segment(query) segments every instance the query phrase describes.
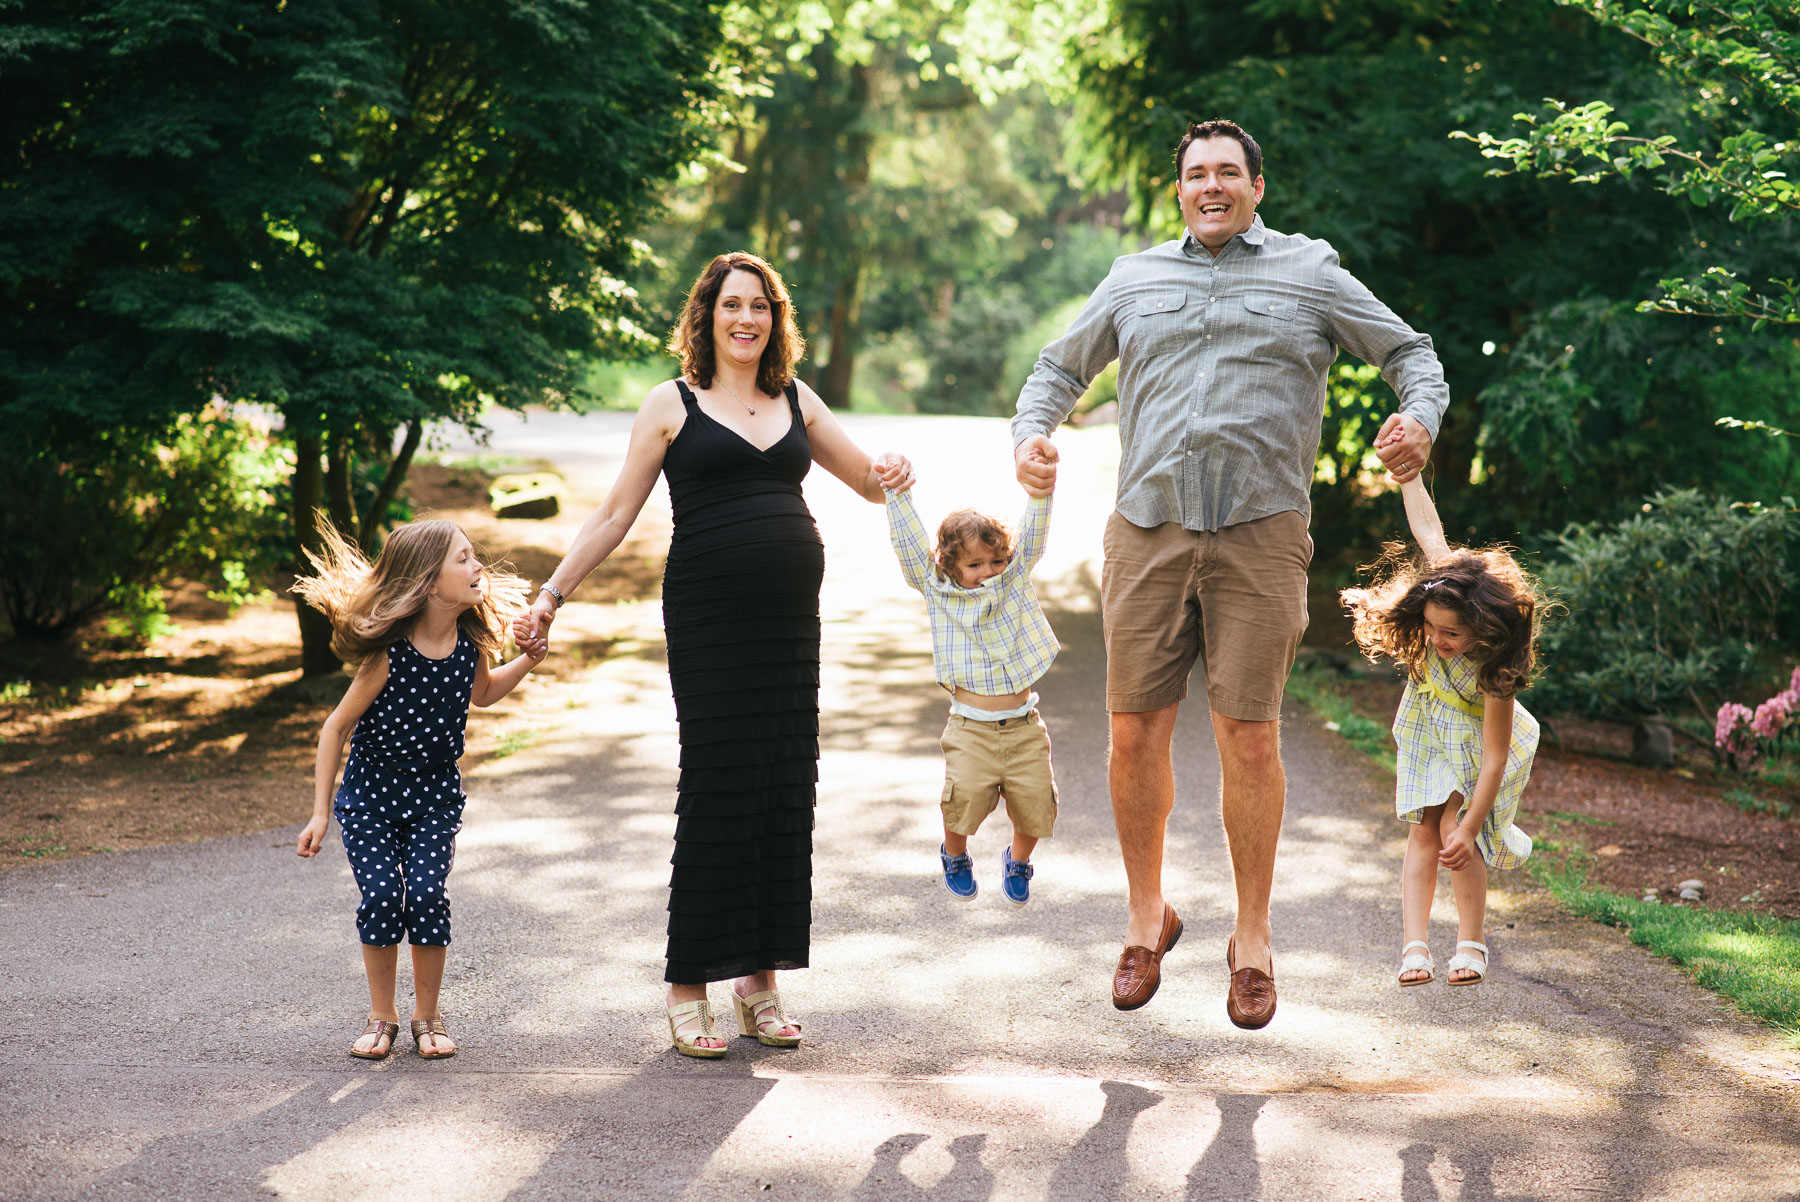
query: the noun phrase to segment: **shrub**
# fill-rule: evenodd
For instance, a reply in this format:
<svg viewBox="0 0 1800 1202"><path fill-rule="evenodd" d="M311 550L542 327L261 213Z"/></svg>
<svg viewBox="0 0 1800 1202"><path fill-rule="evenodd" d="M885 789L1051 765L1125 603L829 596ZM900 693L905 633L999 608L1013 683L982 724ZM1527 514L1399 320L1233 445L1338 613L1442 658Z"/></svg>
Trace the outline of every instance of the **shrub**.
<svg viewBox="0 0 1800 1202"><path fill-rule="evenodd" d="M161 437L109 430L78 445L26 450L15 463L6 503L0 507L0 606L17 636L59 642L87 621L107 614L117 618L115 635L142 642L163 628L160 583L177 572L213 584L215 597L235 605L263 591L254 583L278 561L282 529L273 489L285 466L272 441L217 409L181 419Z"/></svg>
<svg viewBox="0 0 1800 1202"><path fill-rule="evenodd" d="M1800 531L1800 514L1792 508L1737 504L1686 490L1663 492L1645 502L1640 513L1614 525L1578 524L1567 527L1555 540L1556 557L1542 566L1541 579L1568 612L1563 620L1547 625L1541 642L1545 675L1535 692L1544 708L1612 716L1657 714L1690 703L1712 724L1719 694L1742 680L1779 635L1777 614L1791 580L1790 549Z"/></svg>

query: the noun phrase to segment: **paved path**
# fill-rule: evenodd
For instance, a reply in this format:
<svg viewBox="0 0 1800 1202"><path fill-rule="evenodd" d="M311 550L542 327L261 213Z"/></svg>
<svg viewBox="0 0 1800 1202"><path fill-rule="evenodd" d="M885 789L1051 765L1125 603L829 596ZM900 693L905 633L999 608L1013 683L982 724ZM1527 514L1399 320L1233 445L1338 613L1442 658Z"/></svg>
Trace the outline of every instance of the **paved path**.
<svg viewBox="0 0 1800 1202"><path fill-rule="evenodd" d="M1189 927L1153 1004L1128 1016L1109 1006L1124 889L1104 789L1103 663L1091 579L1117 441L1107 430L1064 434L1066 467L1043 577L1066 649L1042 687L1064 801L1057 836L1040 850L1032 906L1014 912L997 897L998 828L975 841L984 893L967 907L950 902L934 875L942 701L931 683L922 607L889 561L881 512L821 476L808 486L828 547L824 744L817 839L814 967L787 985L808 1037L797 1052L737 1042L723 1063L675 1057L657 1009L676 744L655 605L589 607L581 622L617 640L606 664L533 747L475 772L451 890L457 911L444 1003L464 1052L441 1064L402 1055L374 1067L342 1056L365 1002L350 916L355 888L335 846L309 864L292 854L293 829L14 870L0 877L0 1199L559 1199L564 1198L1189 1199L1800 1199L1800 1107L1793 1052L1609 930L1564 918L1532 894L1495 894L1493 983L1474 990L1396 989L1398 836L1384 779L1299 711L1285 725L1291 796L1276 885L1278 1019L1263 1033L1236 1032L1222 1010L1230 888L1215 809L1216 766L1201 704L1190 704L1177 734L1180 796L1170 835L1168 889ZM967 501L1015 511L1003 424L979 419L853 419L857 441L914 456L927 515ZM604 480L623 447L620 418L540 419L498 435L495 450L550 456ZM1454 937L1445 896L1433 935L1442 954Z"/></svg>

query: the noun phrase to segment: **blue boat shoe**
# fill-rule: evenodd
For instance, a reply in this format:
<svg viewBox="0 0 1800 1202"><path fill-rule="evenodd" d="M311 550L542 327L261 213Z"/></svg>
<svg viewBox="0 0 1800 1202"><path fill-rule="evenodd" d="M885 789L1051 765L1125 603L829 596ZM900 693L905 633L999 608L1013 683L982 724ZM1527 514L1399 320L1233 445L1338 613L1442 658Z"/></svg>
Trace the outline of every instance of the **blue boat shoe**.
<svg viewBox="0 0 1800 1202"><path fill-rule="evenodd" d="M1033 873L1033 867L1029 861L1023 862L1014 861L1010 854L1010 847L1003 848L1003 892L1007 901L1016 908L1025 906L1030 900L1029 883Z"/></svg>
<svg viewBox="0 0 1800 1202"><path fill-rule="evenodd" d="M942 862L945 885L951 894L960 900L972 900L977 895L978 886L973 874L973 861L969 855L950 856L940 844L940 857Z"/></svg>

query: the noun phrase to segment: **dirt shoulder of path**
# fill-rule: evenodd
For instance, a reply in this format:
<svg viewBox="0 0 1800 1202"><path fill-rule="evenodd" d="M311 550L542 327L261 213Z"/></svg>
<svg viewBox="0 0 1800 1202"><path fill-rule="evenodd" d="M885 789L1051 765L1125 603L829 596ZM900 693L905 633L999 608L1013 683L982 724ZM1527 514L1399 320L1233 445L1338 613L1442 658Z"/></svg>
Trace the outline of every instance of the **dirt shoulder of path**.
<svg viewBox="0 0 1800 1202"><path fill-rule="evenodd" d="M167 603L174 630L141 651L108 650L96 639L82 652L42 656L15 645L0 653L0 682L11 682L0 696L0 870L42 861L254 832L304 821L311 813L313 765L321 725L349 682L349 673L303 681L294 605L281 598L241 607L234 615L190 584L171 592ZM585 678L609 655L631 650L616 645L616 602L653 602L659 595L667 521L651 513L558 617L553 656L498 706L470 713L464 772L523 749L569 704ZM596 498L578 498L556 518L541 521L497 520L486 508L488 473L429 464L414 468L409 491L418 514L455 519L489 558L536 582L546 578Z"/></svg>

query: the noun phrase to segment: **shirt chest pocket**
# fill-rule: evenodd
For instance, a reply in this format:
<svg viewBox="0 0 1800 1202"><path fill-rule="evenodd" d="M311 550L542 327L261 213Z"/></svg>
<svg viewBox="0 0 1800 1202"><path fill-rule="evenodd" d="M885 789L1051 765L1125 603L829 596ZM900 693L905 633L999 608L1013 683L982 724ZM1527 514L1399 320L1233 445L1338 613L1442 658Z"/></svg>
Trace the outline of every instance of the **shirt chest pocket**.
<svg viewBox="0 0 1800 1202"><path fill-rule="evenodd" d="M1129 319L1121 330L1123 348L1138 354L1168 351L1181 345L1189 337L1195 310L1191 307L1187 293L1178 287L1148 290L1132 298L1128 309Z"/></svg>
<svg viewBox="0 0 1800 1202"><path fill-rule="evenodd" d="M1243 303L1246 310L1254 316L1265 320L1286 322L1292 320L1297 312L1297 303L1292 299L1265 294L1253 294L1245 297Z"/></svg>

